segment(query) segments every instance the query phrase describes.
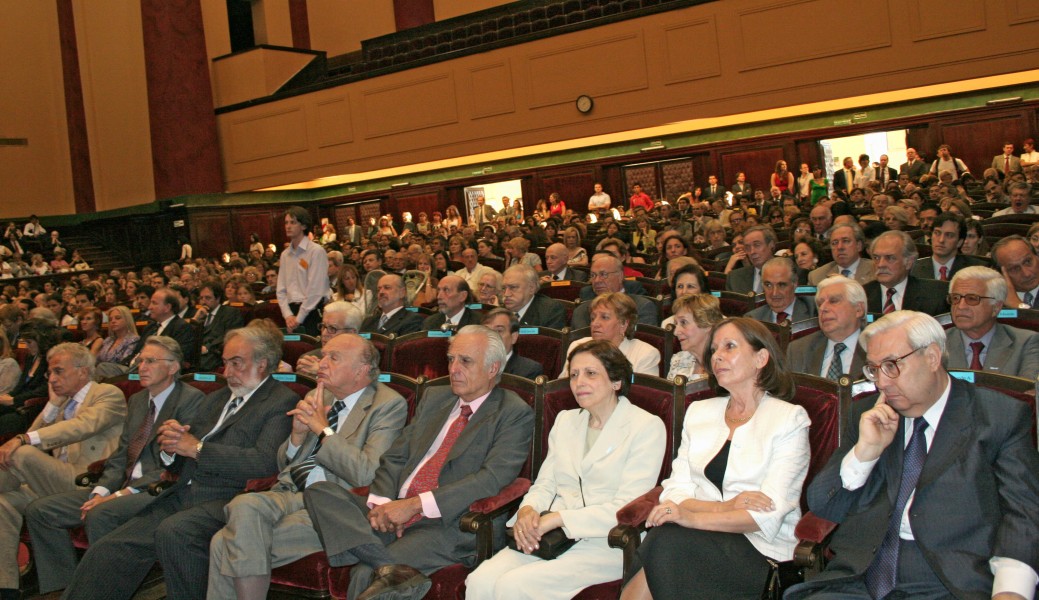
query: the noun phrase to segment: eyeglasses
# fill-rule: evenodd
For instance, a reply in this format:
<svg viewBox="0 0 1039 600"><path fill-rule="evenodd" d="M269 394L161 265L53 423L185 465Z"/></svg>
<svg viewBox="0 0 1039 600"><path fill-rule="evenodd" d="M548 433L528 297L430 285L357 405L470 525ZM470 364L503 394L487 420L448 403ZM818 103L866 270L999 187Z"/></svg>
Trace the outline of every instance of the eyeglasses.
<svg viewBox="0 0 1039 600"><path fill-rule="evenodd" d="M590 272L590 279L605 279L611 275L621 273L621 271L602 271L598 272Z"/></svg>
<svg viewBox="0 0 1039 600"><path fill-rule="evenodd" d="M961 300L965 300L969 306L975 306L979 305L982 299L990 299L995 300L996 298L987 296L983 296L975 294L960 294L952 293L947 296L947 301L951 306L955 306L959 304Z"/></svg>
<svg viewBox="0 0 1039 600"><path fill-rule="evenodd" d="M142 364L153 365L158 362L164 361L173 362L178 362L174 359L160 358L141 358L139 362Z"/></svg>
<svg viewBox="0 0 1039 600"><path fill-rule="evenodd" d="M333 325L323 324L323 323L319 326L322 332L334 334L355 332L353 328L344 327L340 328Z"/></svg>
<svg viewBox="0 0 1039 600"><path fill-rule="evenodd" d="M863 367L863 375L870 381L877 381L878 371L882 373L887 377L891 379L899 378L900 372L899 363L903 361L911 355L924 348L917 348L902 356L895 359L890 359L883 361L878 365L867 362Z"/></svg>

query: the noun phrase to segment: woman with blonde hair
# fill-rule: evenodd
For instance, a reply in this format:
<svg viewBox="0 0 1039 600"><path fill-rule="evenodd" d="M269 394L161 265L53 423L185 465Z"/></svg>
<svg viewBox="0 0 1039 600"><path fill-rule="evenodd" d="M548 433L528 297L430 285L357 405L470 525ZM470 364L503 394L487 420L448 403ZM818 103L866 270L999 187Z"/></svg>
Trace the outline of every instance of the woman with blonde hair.
<svg viewBox="0 0 1039 600"><path fill-rule="evenodd" d="M589 315L591 336L573 341L567 351L568 356L583 343L593 340L605 340L618 348L631 362L634 372L650 375L659 376L660 352L652 346L633 337L638 318L636 303L626 294L619 292L612 292L599 295L591 301ZM569 371L569 364L564 364L560 377L565 377Z"/></svg>
<svg viewBox="0 0 1039 600"><path fill-rule="evenodd" d="M711 329L725 318L721 311L719 299L709 294L694 294L679 296L672 305L672 311L674 322L674 334L682 349L672 357L667 379L671 380L678 375L684 375L688 380L706 376L704 357Z"/></svg>
<svg viewBox="0 0 1039 600"><path fill-rule="evenodd" d="M5 329L0 325L0 394L7 394L17 386L21 373L21 369L14 355Z"/></svg>
<svg viewBox="0 0 1039 600"><path fill-rule="evenodd" d="M568 254L567 264L571 266L587 266L589 262L588 256L586 250L581 245L581 233L574 227L570 227L563 231L563 243L567 250Z"/></svg>
<svg viewBox="0 0 1039 600"><path fill-rule="evenodd" d="M443 219L443 226L449 231L452 226L458 228L462 227L462 220L458 208L454 205L449 205L445 211L445 215Z"/></svg>
<svg viewBox="0 0 1039 600"><path fill-rule="evenodd" d="M140 338L138 334L133 316L129 309L121 304L108 309L108 334L96 354L97 362L108 362L127 365L132 357L137 344Z"/></svg>

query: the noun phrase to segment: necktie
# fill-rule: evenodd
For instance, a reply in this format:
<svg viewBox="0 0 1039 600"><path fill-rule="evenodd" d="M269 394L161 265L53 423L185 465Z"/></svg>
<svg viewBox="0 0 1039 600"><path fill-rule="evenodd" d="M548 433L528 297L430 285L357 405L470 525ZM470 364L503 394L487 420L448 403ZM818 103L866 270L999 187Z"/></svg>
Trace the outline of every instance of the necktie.
<svg viewBox="0 0 1039 600"><path fill-rule="evenodd" d="M380 317L380 319L378 325L378 329L381 331L385 326L388 320L388 315L384 314Z"/></svg>
<svg viewBox="0 0 1039 600"><path fill-rule="evenodd" d="M841 272L842 275L847 278L851 278L851 273L850 269L842 269Z"/></svg>
<svg viewBox="0 0 1039 600"><path fill-rule="evenodd" d="M316 459L316 455L321 447L321 443L316 443L313 449L308 457L290 469L290 476L298 491L304 491L310 473L317 466ZM340 400L334 403L328 415L328 427L334 430L337 430L339 415L345 406L344 402Z"/></svg>
<svg viewBox="0 0 1039 600"><path fill-rule="evenodd" d="M154 423L155 417L155 408L154 399L149 399L149 411L145 418L133 435L128 445L125 475L125 479L128 484L131 481L134 468L149 440Z"/></svg>
<svg viewBox="0 0 1039 600"><path fill-rule="evenodd" d="M560 281L561 279L561 277L557 274L553 276L553 279L556 281Z"/></svg>
<svg viewBox="0 0 1039 600"><path fill-rule="evenodd" d="M472 411L471 407L467 404L463 403L460 414L450 426L440 446L430 458L415 475L405 495L406 498L414 497L424 492L431 491L439 487L438 482L440 472L451 449L469 421ZM421 519L421 512L410 519L404 526L407 527Z"/></svg>
<svg viewBox="0 0 1039 600"><path fill-rule="evenodd" d="M895 588L900 540L899 531L901 522L906 505L917 483L925 461L927 452L926 440L924 432L928 424L922 417L915 420L913 434L904 453L902 475L898 496L892 510L886 535L865 575L865 583L873 598L883 598Z"/></svg>
<svg viewBox="0 0 1039 600"><path fill-rule="evenodd" d="M67 403L63 412L63 419L68 420L72 419L75 415L76 409L78 406L79 402L74 399L70 399L68 403Z"/></svg>
<svg viewBox="0 0 1039 600"><path fill-rule="evenodd" d="M1006 175L1010 173L1010 158L1009 156L1005 156L1004 167L1004 174Z"/></svg>
<svg viewBox="0 0 1039 600"><path fill-rule="evenodd" d="M212 312L209 312L204 322L204 328L208 328L212 322L214 315Z"/></svg>
<svg viewBox="0 0 1039 600"><path fill-rule="evenodd" d="M984 369L981 363L981 354L984 347L983 342L977 341L969 344L972 351L972 356L969 369L979 371Z"/></svg>
<svg viewBox="0 0 1039 600"><path fill-rule="evenodd" d="M777 313L776 314L776 324L781 324L787 320L788 315L785 311L781 311Z"/></svg>
<svg viewBox="0 0 1039 600"><path fill-rule="evenodd" d="M847 345L843 343L835 343L833 350L833 354L826 378L836 382L844 373L842 362L841 355L847 348Z"/></svg>
<svg viewBox="0 0 1039 600"><path fill-rule="evenodd" d="M762 293L761 273L759 269L755 268L754 275L754 291L759 294Z"/></svg>
<svg viewBox="0 0 1039 600"><path fill-rule="evenodd" d="M939 279L942 281L948 281L948 267L944 265L939 268Z"/></svg>
<svg viewBox="0 0 1039 600"><path fill-rule="evenodd" d="M1031 306L1033 305L1034 298L1031 292L1026 292L1023 298L1023 302Z"/></svg>
<svg viewBox="0 0 1039 600"><path fill-rule="evenodd" d="M893 302L893 298L897 291L893 288L888 288L886 294L887 298L882 310L883 314L888 314L895 311L895 306Z"/></svg>

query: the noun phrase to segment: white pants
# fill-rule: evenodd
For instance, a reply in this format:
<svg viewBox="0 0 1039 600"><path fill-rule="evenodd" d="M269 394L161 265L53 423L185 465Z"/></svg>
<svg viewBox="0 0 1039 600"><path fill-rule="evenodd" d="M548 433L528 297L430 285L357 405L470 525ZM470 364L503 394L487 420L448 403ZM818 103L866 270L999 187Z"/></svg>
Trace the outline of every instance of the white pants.
<svg viewBox="0 0 1039 600"><path fill-rule="evenodd" d="M506 548L479 566L466 580L466 600L512 600L516 599L547 600L554 599L569 600L586 587L619 579L623 576L623 550L609 548L603 539L592 540L581 540L560 557L547 561Z"/></svg>

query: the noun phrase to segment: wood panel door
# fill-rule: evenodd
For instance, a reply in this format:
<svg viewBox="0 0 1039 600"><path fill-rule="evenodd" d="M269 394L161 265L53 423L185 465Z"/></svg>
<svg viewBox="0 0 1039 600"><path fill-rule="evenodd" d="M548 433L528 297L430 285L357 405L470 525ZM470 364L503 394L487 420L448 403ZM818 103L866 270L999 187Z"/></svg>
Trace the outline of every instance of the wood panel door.
<svg viewBox="0 0 1039 600"><path fill-rule="evenodd" d="M241 251L247 251L250 241L250 237L253 233L257 234L261 242L265 247L275 241L272 211L267 208L252 210L235 210L233 229L228 230L232 236L233 247ZM283 226L282 229L282 237L284 237ZM282 214L280 210L277 214Z"/></svg>
<svg viewBox="0 0 1039 600"><path fill-rule="evenodd" d="M770 178L775 169L775 164L780 160L784 159L784 147L780 145L750 150L719 151L719 156L722 167L722 180L730 187L736 182L738 172L744 172L753 189L762 189L767 193L770 186Z"/></svg>
<svg viewBox="0 0 1039 600"><path fill-rule="evenodd" d="M1021 154L1021 140L1030 137L1029 124L1028 119L1023 115L1000 117L986 117L958 123L941 126L942 143L950 145L952 156L962 159L975 178L981 178L985 169L990 167L995 156L1002 153L1003 142L1009 142L1015 144L1015 154ZM932 150L932 156L936 156L937 147Z"/></svg>
<svg viewBox="0 0 1039 600"><path fill-rule="evenodd" d="M213 258L218 257L229 250L228 233L232 230L231 223L231 214L230 209L210 212L200 213L193 213L190 218L191 237L194 244L194 256Z"/></svg>
<svg viewBox="0 0 1039 600"><path fill-rule="evenodd" d="M417 222L419 213L424 211L430 219L433 212L440 209L441 203L440 194L436 191L416 194L412 192L391 197L390 204L394 209L389 212L395 217L395 226L398 231L402 231L403 217L403 212L410 212L412 216L412 222Z"/></svg>
<svg viewBox="0 0 1039 600"><path fill-rule="evenodd" d="M587 214L588 199L594 191L595 175L594 169L590 167L580 171L549 173L540 176L540 188L542 192L538 197L547 199L551 193L558 193L568 209L573 210L575 214Z"/></svg>

